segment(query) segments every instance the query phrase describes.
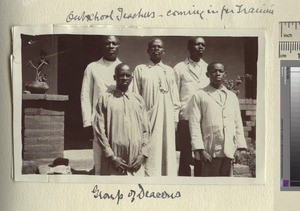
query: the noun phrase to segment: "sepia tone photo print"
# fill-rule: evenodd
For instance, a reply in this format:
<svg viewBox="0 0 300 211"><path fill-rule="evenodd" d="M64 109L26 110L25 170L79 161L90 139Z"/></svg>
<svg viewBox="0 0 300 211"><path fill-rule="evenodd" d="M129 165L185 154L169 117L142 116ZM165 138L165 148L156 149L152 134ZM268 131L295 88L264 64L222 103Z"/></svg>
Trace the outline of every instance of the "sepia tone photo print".
<svg viewBox="0 0 300 211"><path fill-rule="evenodd" d="M39 26L23 27L13 27L14 46L12 60L12 66L14 109L14 175L16 181L61 181L117 183L122 182L134 183L138 182L164 184L253 184L264 183L264 134L265 120L264 85L265 81L264 52L265 44L263 32L258 30L158 29L124 28L109 28L94 26Z"/></svg>

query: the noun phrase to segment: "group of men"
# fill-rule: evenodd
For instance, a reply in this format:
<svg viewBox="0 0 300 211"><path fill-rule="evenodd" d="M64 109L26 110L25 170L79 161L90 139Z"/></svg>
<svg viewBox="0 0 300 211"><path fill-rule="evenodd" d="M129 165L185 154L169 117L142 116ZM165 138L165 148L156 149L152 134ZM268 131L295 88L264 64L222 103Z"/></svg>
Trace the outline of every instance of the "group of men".
<svg viewBox="0 0 300 211"><path fill-rule="evenodd" d="M88 65L84 73L81 95L83 125L93 139L93 145L95 168L95 175L177 176L191 176L191 165L194 164L194 176L230 176L232 171L232 159L240 157L241 152L247 149L244 135L238 100L235 94L224 87L222 83L226 75L226 69L223 64L216 62L208 64L202 59L205 48L205 40L200 37L191 38L186 45L190 55L185 61L179 63L173 68L162 63L162 58L165 52L163 40L156 38L152 39L148 44L147 52L150 59L149 63L138 65L133 71L127 64L123 63L117 58L121 40L114 36L104 36L103 41L103 57L99 60ZM175 140L177 135L180 153L179 170L177 166Z"/></svg>

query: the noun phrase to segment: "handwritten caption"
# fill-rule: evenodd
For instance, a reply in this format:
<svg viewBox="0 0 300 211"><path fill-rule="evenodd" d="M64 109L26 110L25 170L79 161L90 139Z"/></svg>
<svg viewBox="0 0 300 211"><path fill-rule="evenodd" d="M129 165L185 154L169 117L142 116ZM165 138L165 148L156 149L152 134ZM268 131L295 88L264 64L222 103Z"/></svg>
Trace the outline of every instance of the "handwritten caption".
<svg viewBox="0 0 300 211"><path fill-rule="evenodd" d="M210 18L216 18L223 19L229 15L254 15L259 14L270 15L274 15L274 4L269 5L263 4L259 7L255 6L249 6L242 4L238 4L232 6L224 5L215 9L211 4L208 8L202 8L194 5L189 9L184 9L180 10L174 9L167 9L164 13L159 13L155 11L147 11L142 8L135 11L128 10L127 8L119 7L106 12L100 12L96 11L91 13L84 11L79 12L71 10L66 17L65 21L68 23L73 22L89 22L96 21L100 22L105 20L118 21L140 19L150 19L161 18L165 17L169 18L189 16L193 16L201 20L206 20Z"/></svg>
<svg viewBox="0 0 300 211"><path fill-rule="evenodd" d="M94 185L92 192L94 198L104 200L110 200L115 201L118 205L122 199L128 198L131 202L131 203L135 201L136 200L141 200L146 198L163 199L172 199L181 198L181 193L180 191L172 192L168 192L164 190L165 191L158 192L146 190L145 191L144 187L140 184L139 183L137 189L132 189L125 193L123 193L120 189L112 193L105 192L99 189L98 185Z"/></svg>

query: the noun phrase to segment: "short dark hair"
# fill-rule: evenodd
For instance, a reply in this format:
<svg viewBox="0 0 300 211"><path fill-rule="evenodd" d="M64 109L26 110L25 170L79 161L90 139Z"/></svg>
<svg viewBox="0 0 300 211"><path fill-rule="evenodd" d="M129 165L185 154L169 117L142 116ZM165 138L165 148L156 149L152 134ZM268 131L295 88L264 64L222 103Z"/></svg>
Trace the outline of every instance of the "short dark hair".
<svg viewBox="0 0 300 211"><path fill-rule="evenodd" d="M200 37L191 37L188 41L187 49L188 48L189 49L192 44L197 40L195 39L202 38L205 42L205 39L204 38L199 36Z"/></svg>
<svg viewBox="0 0 300 211"><path fill-rule="evenodd" d="M219 64L223 65L225 72L226 70L226 68L224 64L220 62L211 62L213 63L209 63L207 67L207 72L210 72L208 71L214 67L214 65Z"/></svg>
<svg viewBox="0 0 300 211"><path fill-rule="evenodd" d="M152 39L148 42L148 50L150 48L150 44L151 44L156 40L160 40L164 46L164 41L160 38L157 37Z"/></svg>
<svg viewBox="0 0 300 211"><path fill-rule="evenodd" d="M105 42L108 37L115 37L119 45L120 43L120 38L114 35L104 35L101 39L101 43L103 46Z"/></svg>
<svg viewBox="0 0 300 211"><path fill-rule="evenodd" d="M119 64L115 67L115 71L114 74L117 75L118 71L125 66L128 66L130 70L130 72L132 72L129 65L125 63L121 63Z"/></svg>

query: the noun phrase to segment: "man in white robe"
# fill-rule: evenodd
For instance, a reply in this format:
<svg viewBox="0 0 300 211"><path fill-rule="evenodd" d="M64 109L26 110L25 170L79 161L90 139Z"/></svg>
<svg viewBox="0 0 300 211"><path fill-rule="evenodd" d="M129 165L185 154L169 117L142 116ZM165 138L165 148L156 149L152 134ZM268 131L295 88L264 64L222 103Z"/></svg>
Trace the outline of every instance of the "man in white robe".
<svg viewBox="0 0 300 211"><path fill-rule="evenodd" d="M181 104L181 108L179 116L179 121L177 131L177 145L180 152L180 157L178 175L181 176L191 176L191 170L190 166L193 162L192 161L192 155L191 142L188 119L188 103L193 95L197 90L206 86L209 84L209 79L206 75L207 66L208 64L202 59L206 46L205 40L201 37L197 37L195 38L191 38L188 42L187 48L190 54L189 58L184 61L177 64L174 68L176 78L176 82L178 87L180 100ZM194 172L194 176L201 176L201 162L197 162L195 159Z"/></svg>
<svg viewBox="0 0 300 211"><path fill-rule="evenodd" d="M241 115L239 106L239 102L236 94L228 90L222 83L226 75L226 71L224 65L220 63L209 63L207 70L207 75L210 79L210 84L202 90L198 90L193 96L189 104L189 121L192 143L192 150L194 151L195 159L202 161L202 176L231 176L232 161L234 158L239 159L241 155L241 153L247 149L247 145L245 140Z"/></svg>
<svg viewBox="0 0 300 211"><path fill-rule="evenodd" d="M83 122L83 126L87 132L90 139L93 140L93 147L95 167L95 174L98 175L100 174L100 169L101 149L98 142L94 140L94 134L92 126L92 122L94 118L96 105L100 97L104 93L109 89L111 89L115 86L115 82L113 78L114 72L116 66L121 63L117 57L119 49L120 43L118 38L114 36L105 36L102 41L103 56L100 60L90 63L85 70L82 84L81 95L81 105Z"/></svg>
<svg viewBox="0 0 300 211"><path fill-rule="evenodd" d="M177 167L175 143L175 128L177 124L180 105L177 86L175 81L174 70L170 67L162 63L161 59L164 53L163 42L161 39L156 38L149 42L147 51L151 60L148 64L139 65L135 68L133 82L133 91L139 93L145 101L146 107L150 121L151 136L151 140L149 148L149 155L146 161L146 176L177 176Z"/></svg>
<svg viewBox="0 0 300 211"><path fill-rule="evenodd" d="M103 94L96 107L96 112L94 124L94 127L98 143L103 151L101 161L101 166L100 175L117 175L140 176L145 176L144 162L148 155L149 129L149 123L143 98L139 94L129 91L128 87L132 79L132 72L127 64L121 63L116 68L115 72L116 88Z"/></svg>

